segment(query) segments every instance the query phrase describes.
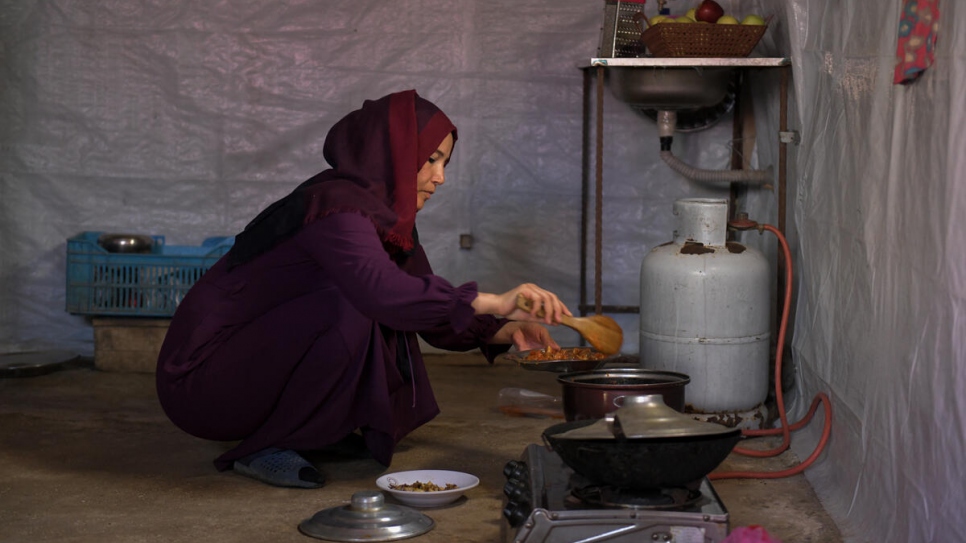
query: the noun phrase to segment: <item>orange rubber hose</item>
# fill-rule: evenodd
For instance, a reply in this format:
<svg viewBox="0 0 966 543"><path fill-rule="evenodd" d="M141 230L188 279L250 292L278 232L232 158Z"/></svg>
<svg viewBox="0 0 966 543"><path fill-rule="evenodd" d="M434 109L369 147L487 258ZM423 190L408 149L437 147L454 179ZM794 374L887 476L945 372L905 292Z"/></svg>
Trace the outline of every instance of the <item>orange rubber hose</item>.
<svg viewBox="0 0 966 543"><path fill-rule="evenodd" d="M736 447L732 452L753 457L769 457L776 456L787 450L790 445L790 433L803 427L809 423L821 402L825 412L825 418L822 436L814 451L806 460L795 466L784 470L772 472L722 472L709 474L709 479L714 480L732 478L782 478L800 473L817 459L826 445L831 431L832 409L830 400L825 393L818 393L813 400L808 413L803 419L793 424L789 424L783 399L781 371L782 355L786 334L792 294L792 276L791 253L785 238L778 229L770 225L753 225L761 232L767 230L775 234L780 244L785 262L786 276L785 297L777 341L775 364L775 393L781 424L780 428L753 430L743 430L742 435L746 437L758 437L782 434L782 444L773 449L765 450L749 449ZM740 227L745 228L754 223L744 220Z"/></svg>

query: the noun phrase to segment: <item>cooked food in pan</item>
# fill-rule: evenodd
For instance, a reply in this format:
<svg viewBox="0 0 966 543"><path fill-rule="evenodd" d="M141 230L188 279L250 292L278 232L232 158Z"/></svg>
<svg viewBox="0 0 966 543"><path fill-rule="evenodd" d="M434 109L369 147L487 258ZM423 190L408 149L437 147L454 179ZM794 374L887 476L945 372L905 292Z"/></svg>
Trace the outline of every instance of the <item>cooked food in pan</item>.
<svg viewBox="0 0 966 543"><path fill-rule="evenodd" d="M600 360L606 357L603 353L596 351L591 348L587 347L553 349L548 347L544 349L531 350L526 356L524 360L540 360L544 361L557 360Z"/></svg>

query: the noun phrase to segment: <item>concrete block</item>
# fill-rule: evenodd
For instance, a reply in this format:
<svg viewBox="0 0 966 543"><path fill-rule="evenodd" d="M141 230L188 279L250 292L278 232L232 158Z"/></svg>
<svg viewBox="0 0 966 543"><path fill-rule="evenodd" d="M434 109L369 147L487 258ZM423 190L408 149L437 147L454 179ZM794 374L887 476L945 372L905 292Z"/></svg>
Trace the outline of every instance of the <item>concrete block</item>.
<svg viewBox="0 0 966 543"><path fill-rule="evenodd" d="M115 318L99 317L93 319L95 345L94 364L97 369L105 371L151 373L155 371L158 355L171 319L139 318Z"/></svg>

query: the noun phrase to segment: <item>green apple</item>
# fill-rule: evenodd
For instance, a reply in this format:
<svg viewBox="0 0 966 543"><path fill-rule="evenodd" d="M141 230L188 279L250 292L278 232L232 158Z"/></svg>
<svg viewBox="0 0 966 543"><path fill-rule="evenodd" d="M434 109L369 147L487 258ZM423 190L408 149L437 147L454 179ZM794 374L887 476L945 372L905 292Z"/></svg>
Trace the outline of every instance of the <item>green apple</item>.
<svg viewBox="0 0 966 543"><path fill-rule="evenodd" d="M723 15L717 20L716 24L739 24L739 21L734 17L730 15Z"/></svg>
<svg viewBox="0 0 966 543"><path fill-rule="evenodd" d="M693 22L697 22L696 15L696 8L692 8L688 10L687 11L684 16L688 18Z"/></svg>
<svg viewBox="0 0 966 543"><path fill-rule="evenodd" d="M748 14L741 22L741 24L748 25L765 25L766 23L763 18L758 15L752 14Z"/></svg>

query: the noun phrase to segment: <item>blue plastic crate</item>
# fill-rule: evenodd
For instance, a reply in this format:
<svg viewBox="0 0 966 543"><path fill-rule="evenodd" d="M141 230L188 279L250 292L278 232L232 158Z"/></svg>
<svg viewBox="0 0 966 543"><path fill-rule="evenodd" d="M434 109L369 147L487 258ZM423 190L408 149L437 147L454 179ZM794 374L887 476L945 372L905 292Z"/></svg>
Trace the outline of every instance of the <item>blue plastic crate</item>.
<svg viewBox="0 0 966 543"><path fill-rule="evenodd" d="M229 251L234 242L234 237L212 237L205 240L201 246L165 246L164 236L151 236L155 242L150 253L110 253L97 243L102 232L84 232L67 240L66 311L78 315L170 317L187 292L218 259Z"/></svg>

